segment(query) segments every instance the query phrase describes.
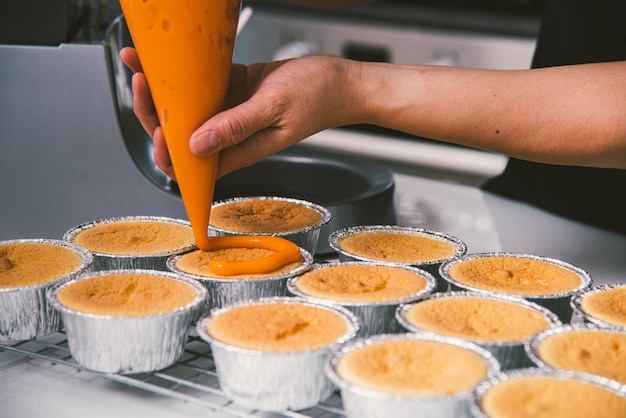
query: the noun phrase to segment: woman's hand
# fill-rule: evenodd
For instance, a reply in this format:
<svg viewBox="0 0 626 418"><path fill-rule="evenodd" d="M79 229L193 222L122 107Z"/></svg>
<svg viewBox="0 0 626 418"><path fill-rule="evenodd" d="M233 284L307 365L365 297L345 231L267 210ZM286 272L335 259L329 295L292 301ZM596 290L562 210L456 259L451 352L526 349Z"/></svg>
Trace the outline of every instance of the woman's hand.
<svg viewBox="0 0 626 418"><path fill-rule="evenodd" d="M218 177L255 163L267 156L286 148L315 133L325 129L361 121L357 115L361 114L362 101L354 98L353 94L358 91L358 64L338 57L330 56L314 56L291 60L246 66L233 64L226 110L209 119L194 132L190 139L190 150L201 157L220 151ZM165 143L163 133L159 125L148 87L135 51L129 47L120 52L121 58L134 73L132 84L134 96L134 111L145 130L152 137L155 147L155 164L173 179L174 174Z"/></svg>

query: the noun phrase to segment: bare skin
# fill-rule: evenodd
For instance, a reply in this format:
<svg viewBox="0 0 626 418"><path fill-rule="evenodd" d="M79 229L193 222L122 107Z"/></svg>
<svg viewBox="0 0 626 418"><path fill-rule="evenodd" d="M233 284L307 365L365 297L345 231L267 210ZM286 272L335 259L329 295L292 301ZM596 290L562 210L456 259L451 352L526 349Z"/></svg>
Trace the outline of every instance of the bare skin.
<svg viewBox="0 0 626 418"><path fill-rule="evenodd" d="M205 122L190 138L190 149L199 156L221 151L218 177L250 165L315 133L329 128L358 123L368 123L442 141L460 144L537 162L626 169L626 62L578 65L528 70L481 70L465 68L425 66L404 66L380 63L361 63L333 56L313 56L286 61L233 67L228 109ZM133 78L136 115L155 142L155 160L160 169L173 178L173 173L162 133L159 127L146 81L134 50L129 48L120 51L122 59L136 73Z"/></svg>

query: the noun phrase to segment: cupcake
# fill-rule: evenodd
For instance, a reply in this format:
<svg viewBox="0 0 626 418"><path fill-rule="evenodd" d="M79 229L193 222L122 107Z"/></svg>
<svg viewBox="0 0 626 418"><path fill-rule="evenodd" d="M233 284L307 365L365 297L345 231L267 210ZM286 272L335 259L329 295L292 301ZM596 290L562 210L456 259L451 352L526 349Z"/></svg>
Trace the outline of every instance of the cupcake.
<svg viewBox="0 0 626 418"><path fill-rule="evenodd" d="M383 334L366 339L355 340L334 351L327 359L326 372L340 389L344 408L348 417L366 418L371 417L418 417L458 418L467 416L472 390L481 382L499 371L499 365L490 353L473 344L454 339L423 336L415 334Z"/></svg>
<svg viewBox="0 0 626 418"><path fill-rule="evenodd" d="M103 219L74 227L65 233L63 238L67 241L82 245L94 254L94 270L135 269L145 269L166 270L166 261L169 256L187 251L194 248L194 238L189 222L172 218L148 216L131 216L125 217Z"/></svg>
<svg viewBox="0 0 626 418"><path fill-rule="evenodd" d="M550 370L566 370L593 374L617 381L626 388L626 330L602 328L592 325L574 324L554 328L540 333L527 343L526 348L531 359L540 367Z"/></svg>
<svg viewBox="0 0 626 418"><path fill-rule="evenodd" d="M239 235L269 235L281 237L293 242L310 253L314 255L321 228L329 222L331 218L330 211L319 205L303 200L279 197L261 196L245 197L233 198L216 202L212 205L209 229L209 233L216 236Z"/></svg>
<svg viewBox="0 0 626 418"><path fill-rule="evenodd" d="M532 418L583 417L622 418L626 415L626 392L612 381L598 377L579 373L560 371L551 372L533 368L510 371L490 379L480 384L476 389L471 411L474 418Z"/></svg>
<svg viewBox="0 0 626 418"><path fill-rule="evenodd" d="M237 303L214 310L198 322L197 329L199 336L210 344L221 388L226 396L243 406L264 411L299 410L313 406L329 397L335 389L332 383L324 374L324 360L331 349L354 337L358 329L358 321L354 315L345 309L289 297L260 299Z"/></svg>
<svg viewBox="0 0 626 418"><path fill-rule="evenodd" d="M452 290L465 290L485 292L521 297L545 307L555 313L563 323L568 323L571 319L573 310L570 305L570 298L577 293L583 291L591 286L592 280L589 274L580 268L560 260L528 254L500 253L495 252L465 255L443 263L440 268L440 274L446 281L450 282Z"/></svg>
<svg viewBox="0 0 626 418"><path fill-rule="evenodd" d="M408 303L430 294L436 285L436 279L428 272L412 267L387 265L378 263L358 262L347 262L343 263L334 263L316 264L308 271L298 276L293 277L286 283L290 294L308 299L342 306L351 311L359 318L361 325L359 336L366 336L384 333L394 333L402 330L395 318L395 310L402 303Z"/></svg>
<svg viewBox="0 0 626 418"><path fill-rule="evenodd" d="M17 240L0 241L0 312L0 341L14 341L25 340L50 334L59 331L61 327L60 317L54 309L48 304L46 296L50 288L88 270L93 262L93 256L89 251L77 245L63 241L48 239L21 239Z"/></svg>
<svg viewBox="0 0 626 418"><path fill-rule="evenodd" d="M400 266L411 266L423 269L431 273L438 281L436 291L447 291L448 284L439 277L439 267L443 261L451 259L466 253L467 247L460 239L444 233L421 228L377 225L379 226L359 226L346 228L336 231L329 236L329 245L339 256L340 261L361 261L380 262Z"/></svg>
<svg viewBox="0 0 626 418"><path fill-rule="evenodd" d="M610 327L617 327L626 328L626 284L616 284L599 285L591 288L572 297L571 301L571 305L577 317L582 319L585 322L592 323L599 326Z"/></svg>
<svg viewBox="0 0 626 418"><path fill-rule="evenodd" d="M401 306L397 312L398 321L409 331L425 334L459 338L476 344L491 352L499 362L503 369L518 368L532 365L525 351L525 343L542 331L561 324L555 314L540 306L520 298L501 296L472 292L451 292L434 294L418 302Z"/></svg>
<svg viewBox="0 0 626 418"><path fill-rule="evenodd" d="M313 262L313 256L304 249L300 249L301 259L269 273L243 274L228 276L219 275L211 270L210 261L218 259L235 260L252 260L272 254L272 250L261 248L229 248L213 251L205 251L195 250L170 257L167 262L167 268L174 273L193 279L203 284L208 290L207 305L202 309L206 312L211 309L220 307L244 300L276 296L285 296L287 292L286 283L289 278L302 273L309 269Z"/></svg>
<svg viewBox="0 0 626 418"><path fill-rule="evenodd" d="M170 273L153 270L134 270L122 269L85 274L54 288L49 294L50 303L61 313L71 354L78 364L90 370L108 373L135 373L155 371L173 364L182 354L189 326L198 308L203 305L206 298L206 289L199 283Z"/></svg>

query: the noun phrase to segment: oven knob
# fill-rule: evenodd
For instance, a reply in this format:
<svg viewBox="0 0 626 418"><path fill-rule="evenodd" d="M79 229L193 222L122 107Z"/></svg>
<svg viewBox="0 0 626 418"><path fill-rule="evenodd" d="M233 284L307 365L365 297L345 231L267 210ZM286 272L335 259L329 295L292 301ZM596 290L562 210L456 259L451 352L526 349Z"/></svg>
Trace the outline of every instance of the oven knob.
<svg viewBox="0 0 626 418"><path fill-rule="evenodd" d="M277 61L286 59L297 58L316 54L317 49L313 43L305 41L296 40L282 45L276 49L273 55L272 60Z"/></svg>

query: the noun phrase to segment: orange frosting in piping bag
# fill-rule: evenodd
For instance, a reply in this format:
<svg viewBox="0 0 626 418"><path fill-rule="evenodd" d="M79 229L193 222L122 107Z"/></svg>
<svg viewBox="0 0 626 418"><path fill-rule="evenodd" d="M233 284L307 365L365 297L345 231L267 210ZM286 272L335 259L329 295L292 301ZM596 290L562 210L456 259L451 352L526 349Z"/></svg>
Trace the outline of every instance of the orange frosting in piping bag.
<svg viewBox="0 0 626 418"><path fill-rule="evenodd" d="M225 108L241 0L120 0L120 4L146 77L163 131L186 211L191 224L197 246L204 251L232 244L241 247L253 245L264 248L277 248L274 240L243 238L233 241L207 236L219 154L199 158L190 152L189 140L193 132L205 121ZM294 254L294 249L286 243L276 252ZM266 262L259 262L258 266L251 265L246 268L257 269ZM282 256L276 256L270 264L275 265Z"/></svg>

